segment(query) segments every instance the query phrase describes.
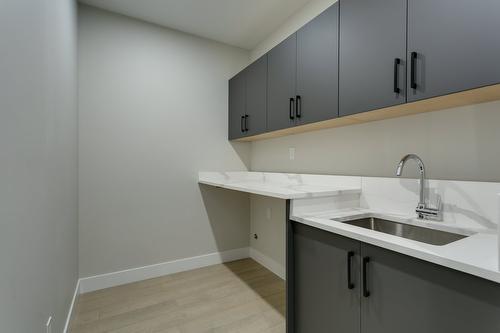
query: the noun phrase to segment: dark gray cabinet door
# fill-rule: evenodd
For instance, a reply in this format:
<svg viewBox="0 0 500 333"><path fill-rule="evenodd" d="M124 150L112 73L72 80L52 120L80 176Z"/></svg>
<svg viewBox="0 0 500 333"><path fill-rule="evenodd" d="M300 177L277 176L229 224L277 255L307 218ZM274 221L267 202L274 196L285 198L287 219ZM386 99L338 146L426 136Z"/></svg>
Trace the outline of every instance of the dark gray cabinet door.
<svg viewBox="0 0 500 333"><path fill-rule="evenodd" d="M334 332L351 333L360 333L360 307L359 259L360 243L356 241L298 223L292 222L293 234L293 302L294 306L293 313L293 328L287 332L300 333L330 333ZM351 274L352 290L348 285L348 260L352 261ZM355 254L349 259L348 255L351 250Z"/></svg>
<svg viewBox="0 0 500 333"><path fill-rule="evenodd" d="M245 134L246 136L255 135L266 131L267 101L267 55L264 55L245 69L244 74L246 81L246 127L248 130Z"/></svg>
<svg viewBox="0 0 500 333"><path fill-rule="evenodd" d="M242 118L245 114L245 79L244 72L241 72L229 80L229 116L228 114L229 121L228 132L229 140L235 139L243 137L245 133L244 131Z"/></svg>
<svg viewBox="0 0 500 333"><path fill-rule="evenodd" d="M406 40L407 0L340 0L340 33L339 114L343 116L368 111L405 103L406 99Z"/></svg>
<svg viewBox="0 0 500 333"><path fill-rule="evenodd" d="M297 32L297 93L299 97L297 104L299 116L296 120L298 125L330 119L338 117L338 12L339 8L337 2Z"/></svg>
<svg viewBox="0 0 500 333"><path fill-rule="evenodd" d="M361 306L361 333L442 333L446 332L461 333L479 332L484 333L500 333L500 288L498 284L410 257L366 244L361 244L361 256L370 258L367 268L367 286L370 293L370 297L362 297Z"/></svg>
<svg viewBox="0 0 500 333"><path fill-rule="evenodd" d="M500 44L499 40L500 22L500 0L409 0L408 21L408 101L413 101L475 88L500 82ZM411 56L412 52L416 52L415 65L415 77L416 89L411 88Z"/></svg>
<svg viewBox="0 0 500 333"><path fill-rule="evenodd" d="M295 110L296 72L296 34L293 34L273 49L268 54L268 122L267 120L268 130L276 130L294 126L295 120L295 116L291 114Z"/></svg>

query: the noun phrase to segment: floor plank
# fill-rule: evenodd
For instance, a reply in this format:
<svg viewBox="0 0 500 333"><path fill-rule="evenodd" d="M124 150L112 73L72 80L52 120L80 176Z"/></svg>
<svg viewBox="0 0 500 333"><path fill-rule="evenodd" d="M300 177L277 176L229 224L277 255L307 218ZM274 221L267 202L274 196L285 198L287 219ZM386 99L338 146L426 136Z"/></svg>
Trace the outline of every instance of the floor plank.
<svg viewBox="0 0 500 333"><path fill-rule="evenodd" d="M81 295L75 307L75 314L70 327L70 333L202 333L206 332L217 333L285 333L285 286L284 281L250 258L224 264L211 266L97 291Z"/></svg>

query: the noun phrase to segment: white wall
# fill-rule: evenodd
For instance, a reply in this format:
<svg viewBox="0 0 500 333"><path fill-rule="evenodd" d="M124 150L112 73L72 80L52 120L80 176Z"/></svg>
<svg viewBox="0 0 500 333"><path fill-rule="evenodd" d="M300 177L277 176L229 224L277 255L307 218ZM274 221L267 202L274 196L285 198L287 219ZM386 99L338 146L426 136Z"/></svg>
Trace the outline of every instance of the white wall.
<svg viewBox="0 0 500 333"><path fill-rule="evenodd" d="M80 276L84 277L242 247L249 246L249 201L247 195L197 185L197 175L199 170L246 170L249 165L249 144L230 143L227 138L228 80L249 62L249 52L89 7L81 6L79 14L79 130L80 168L79 172L80 236Z"/></svg>
<svg viewBox="0 0 500 333"><path fill-rule="evenodd" d="M258 251L255 257L258 261L260 255L265 258L263 264L278 275L283 277L285 276L286 246L285 241L286 227L284 222L286 218L286 202L283 200L256 195L250 195L250 205L251 209L250 216L251 233L250 246L254 250L253 254ZM258 237L254 238L255 233Z"/></svg>
<svg viewBox="0 0 500 333"><path fill-rule="evenodd" d="M45 332L45 324L49 316L53 316L53 332L62 332L78 276L77 179L76 14L76 4L69 0L0 0L0 214L0 332L16 333Z"/></svg>

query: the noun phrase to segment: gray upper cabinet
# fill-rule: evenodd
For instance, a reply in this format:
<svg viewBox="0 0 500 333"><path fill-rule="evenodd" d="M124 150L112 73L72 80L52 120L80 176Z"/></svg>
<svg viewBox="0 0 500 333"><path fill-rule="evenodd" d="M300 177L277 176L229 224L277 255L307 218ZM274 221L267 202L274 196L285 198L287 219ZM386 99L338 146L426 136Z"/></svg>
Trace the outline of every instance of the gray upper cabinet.
<svg viewBox="0 0 500 333"><path fill-rule="evenodd" d="M267 56L266 54L245 69L244 73L246 81L246 117L245 122L246 136L255 135L266 131L267 103Z"/></svg>
<svg viewBox="0 0 500 333"><path fill-rule="evenodd" d="M312 123L366 112L496 84L500 84L500 43L497 36L500 30L500 0L340 0L334 4L270 51L263 57L247 68L230 82L230 92L229 139L235 139ZM489 98L483 95L478 94L479 102ZM397 108L397 112L403 113L406 108ZM472 104L473 98L463 102ZM385 118L384 113L379 113L380 118Z"/></svg>
<svg viewBox="0 0 500 333"><path fill-rule="evenodd" d="M362 297L361 305L361 321L362 333L442 333L446 332L461 333L479 332L484 333L500 333L500 288L498 284L387 250L362 243L361 248L362 257L370 259L366 269L367 288L370 293L369 297Z"/></svg>
<svg viewBox="0 0 500 333"><path fill-rule="evenodd" d="M288 333L330 333L334 332L349 333L359 333L360 297L359 291L360 279L358 271L360 247L359 242L298 223L293 223L294 233L293 239L294 253L294 294L293 308L294 318L294 328L289 327ZM348 273L349 264L352 268Z"/></svg>
<svg viewBox="0 0 500 333"><path fill-rule="evenodd" d="M273 49L268 54L268 109L267 120L268 130L276 130L286 128L294 125L295 120L295 102L296 80L296 51L297 47L296 34L293 34Z"/></svg>
<svg viewBox="0 0 500 333"><path fill-rule="evenodd" d="M234 77L229 82L229 138L230 140L258 134L266 131L267 103L267 54L250 65Z"/></svg>
<svg viewBox="0 0 500 333"><path fill-rule="evenodd" d="M340 0L340 38L339 109L342 116L378 109L399 104L406 103L406 38L407 0Z"/></svg>
<svg viewBox="0 0 500 333"><path fill-rule="evenodd" d="M338 116L338 23L339 7L336 3L306 25L297 32L297 77L296 124L303 124L330 119Z"/></svg>
<svg viewBox="0 0 500 333"><path fill-rule="evenodd" d="M500 44L498 35L500 30L500 0L409 0L408 21L408 101L413 101L475 88L500 82ZM412 81L412 68L414 73Z"/></svg>
<svg viewBox="0 0 500 333"><path fill-rule="evenodd" d="M239 138L244 136L245 131L244 128L245 104L246 103L245 98L245 81L244 72L241 72L229 80L229 124L228 135L230 140Z"/></svg>

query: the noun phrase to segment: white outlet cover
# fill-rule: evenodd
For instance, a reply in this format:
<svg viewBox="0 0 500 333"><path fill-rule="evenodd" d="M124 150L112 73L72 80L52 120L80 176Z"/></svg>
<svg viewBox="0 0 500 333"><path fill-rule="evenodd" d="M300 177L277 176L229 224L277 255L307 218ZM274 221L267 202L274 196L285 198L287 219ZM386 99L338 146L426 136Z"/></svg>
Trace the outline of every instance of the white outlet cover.
<svg viewBox="0 0 500 333"><path fill-rule="evenodd" d="M294 147L290 147L289 150L289 158L290 160L294 160L295 158L295 149Z"/></svg>

